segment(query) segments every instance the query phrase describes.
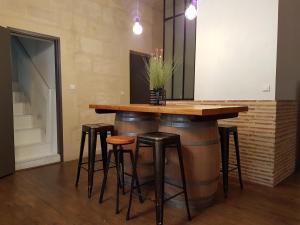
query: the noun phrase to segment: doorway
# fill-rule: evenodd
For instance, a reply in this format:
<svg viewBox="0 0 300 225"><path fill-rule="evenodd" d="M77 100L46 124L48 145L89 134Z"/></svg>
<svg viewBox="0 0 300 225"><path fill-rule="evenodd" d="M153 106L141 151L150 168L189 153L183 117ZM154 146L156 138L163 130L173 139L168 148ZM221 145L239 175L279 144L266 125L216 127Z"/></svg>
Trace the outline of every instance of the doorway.
<svg viewBox="0 0 300 225"><path fill-rule="evenodd" d="M147 78L146 70L146 66L145 63L149 62L150 55L143 53L132 51L130 51L130 103L133 104L144 104L149 102L149 82Z"/></svg>
<svg viewBox="0 0 300 225"><path fill-rule="evenodd" d="M10 36L9 44L10 46L10 59L11 69L10 73L5 76L10 76L11 86L11 103L13 106L13 111L11 117L13 120L13 130L15 170L18 170L40 166L63 161L62 124L61 87L60 60L60 46L59 38L12 28L1 28L8 29Z"/></svg>

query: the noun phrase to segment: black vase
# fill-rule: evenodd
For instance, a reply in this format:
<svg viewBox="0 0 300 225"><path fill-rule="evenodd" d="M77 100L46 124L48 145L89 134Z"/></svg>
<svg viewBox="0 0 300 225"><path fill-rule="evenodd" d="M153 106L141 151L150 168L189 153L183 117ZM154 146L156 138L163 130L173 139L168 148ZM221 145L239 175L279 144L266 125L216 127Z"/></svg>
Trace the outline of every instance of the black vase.
<svg viewBox="0 0 300 225"><path fill-rule="evenodd" d="M150 94L149 103L152 105L166 105L166 93L165 89L161 88L157 89L150 90Z"/></svg>

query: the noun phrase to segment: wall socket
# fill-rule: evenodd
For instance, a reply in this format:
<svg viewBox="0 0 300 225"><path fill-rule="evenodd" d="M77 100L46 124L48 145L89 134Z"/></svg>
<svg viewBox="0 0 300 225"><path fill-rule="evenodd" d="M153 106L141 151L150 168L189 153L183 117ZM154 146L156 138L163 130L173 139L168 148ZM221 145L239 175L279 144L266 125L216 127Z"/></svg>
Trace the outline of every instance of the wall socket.
<svg viewBox="0 0 300 225"><path fill-rule="evenodd" d="M262 90L262 92L270 92L271 91L271 87L270 84L268 84L264 86Z"/></svg>

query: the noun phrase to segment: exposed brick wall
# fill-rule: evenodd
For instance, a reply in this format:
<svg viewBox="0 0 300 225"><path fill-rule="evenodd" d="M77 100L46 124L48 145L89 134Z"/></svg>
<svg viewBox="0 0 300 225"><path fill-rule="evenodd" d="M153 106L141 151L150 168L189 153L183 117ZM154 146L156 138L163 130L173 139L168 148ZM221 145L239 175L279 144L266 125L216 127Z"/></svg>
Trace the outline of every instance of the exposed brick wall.
<svg viewBox="0 0 300 225"><path fill-rule="evenodd" d="M294 172L295 168L296 146L297 114L297 106L296 101L198 101L189 103L196 104L233 105L244 105L249 107L249 112L240 113L238 118L222 120L219 121L220 124L230 124L239 126L238 127L242 168L242 172L244 180L268 186L275 186ZM230 162L235 164L235 155L233 142L233 138L230 139ZM235 171L229 175L236 176Z"/></svg>

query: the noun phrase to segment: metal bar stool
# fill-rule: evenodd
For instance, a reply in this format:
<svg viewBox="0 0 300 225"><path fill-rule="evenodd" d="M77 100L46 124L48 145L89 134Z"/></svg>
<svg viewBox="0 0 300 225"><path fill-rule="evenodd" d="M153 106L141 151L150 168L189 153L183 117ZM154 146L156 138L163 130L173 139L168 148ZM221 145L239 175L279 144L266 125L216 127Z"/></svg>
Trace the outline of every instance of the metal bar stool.
<svg viewBox="0 0 300 225"><path fill-rule="evenodd" d="M135 138L134 137L124 136L111 136L106 139L106 143L114 145L113 146L113 150L110 150L108 154L108 159L106 169L105 171L100 194L99 203L102 203L105 189L107 181L108 172L112 154L114 154L116 167L117 177L116 210L116 214L120 213L119 212L119 189L123 187L123 194L125 194L125 192L124 187L125 189L124 175L135 177L136 184L137 184L140 202L143 202L142 198L141 193L139 186L138 179L135 174L133 169L132 172L132 174L125 173L124 170L123 157L124 159L124 153L128 153L130 156L132 167L133 168L134 162L134 156L132 150L128 150L123 148L124 145L128 145L133 143L135 142ZM120 166L122 163L122 175L120 172ZM120 180L121 178L121 174L123 179L122 186Z"/></svg>
<svg viewBox="0 0 300 225"><path fill-rule="evenodd" d="M227 198L228 194L228 173L232 171L237 169L239 178L240 188L243 189L243 184L241 170L240 155L239 146L238 135L238 131L237 126L219 126L219 130L221 142L221 146L222 164L223 182L223 189L225 198ZM231 165L230 163L229 165L229 142L230 134L233 134L235 147L236 159L236 164ZM228 167L231 166L231 168Z"/></svg>
<svg viewBox="0 0 300 225"><path fill-rule="evenodd" d="M135 153L134 172L137 178L137 172L136 170L138 161L139 147L151 147L153 150L154 167L155 175L155 191L156 213L156 225L163 225L163 210L165 202L174 198L181 194L184 194L188 219L191 220L189 208L188 199L186 188L186 182L181 147L180 136L176 134L167 133L159 132L154 132L138 135L137 138L136 149ZM176 148L178 153L179 162L182 181L182 186L174 185L176 187L182 189L182 191L166 199L164 197L164 187L165 179L164 181L165 163L165 152L166 148ZM126 220L130 220L130 213L132 202L132 196L134 188L134 181L135 177L133 177L131 183L131 188L127 216ZM167 183L171 185L173 184Z"/></svg>
<svg viewBox="0 0 300 225"><path fill-rule="evenodd" d="M106 165L107 165L107 145L106 140L108 133L113 134L114 130L114 126L109 124L106 124L101 123L97 124L88 124L82 125L82 131L80 149L76 180L75 186L78 187L78 185L80 177L81 168L85 169L88 173L88 197L91 198L93 183L94 172L104 170ZM100 160L95 161L97 138L98 133L100 137L102 155L102 159ZM87 162L83 162L83 155L85 143L86 136L88 133L88 160ZM95 171L94 166L95 162L99 162L97 161L102 161L103 165L103 168ZM82 166L86 164L88 164L88 169Z"/></svg>

